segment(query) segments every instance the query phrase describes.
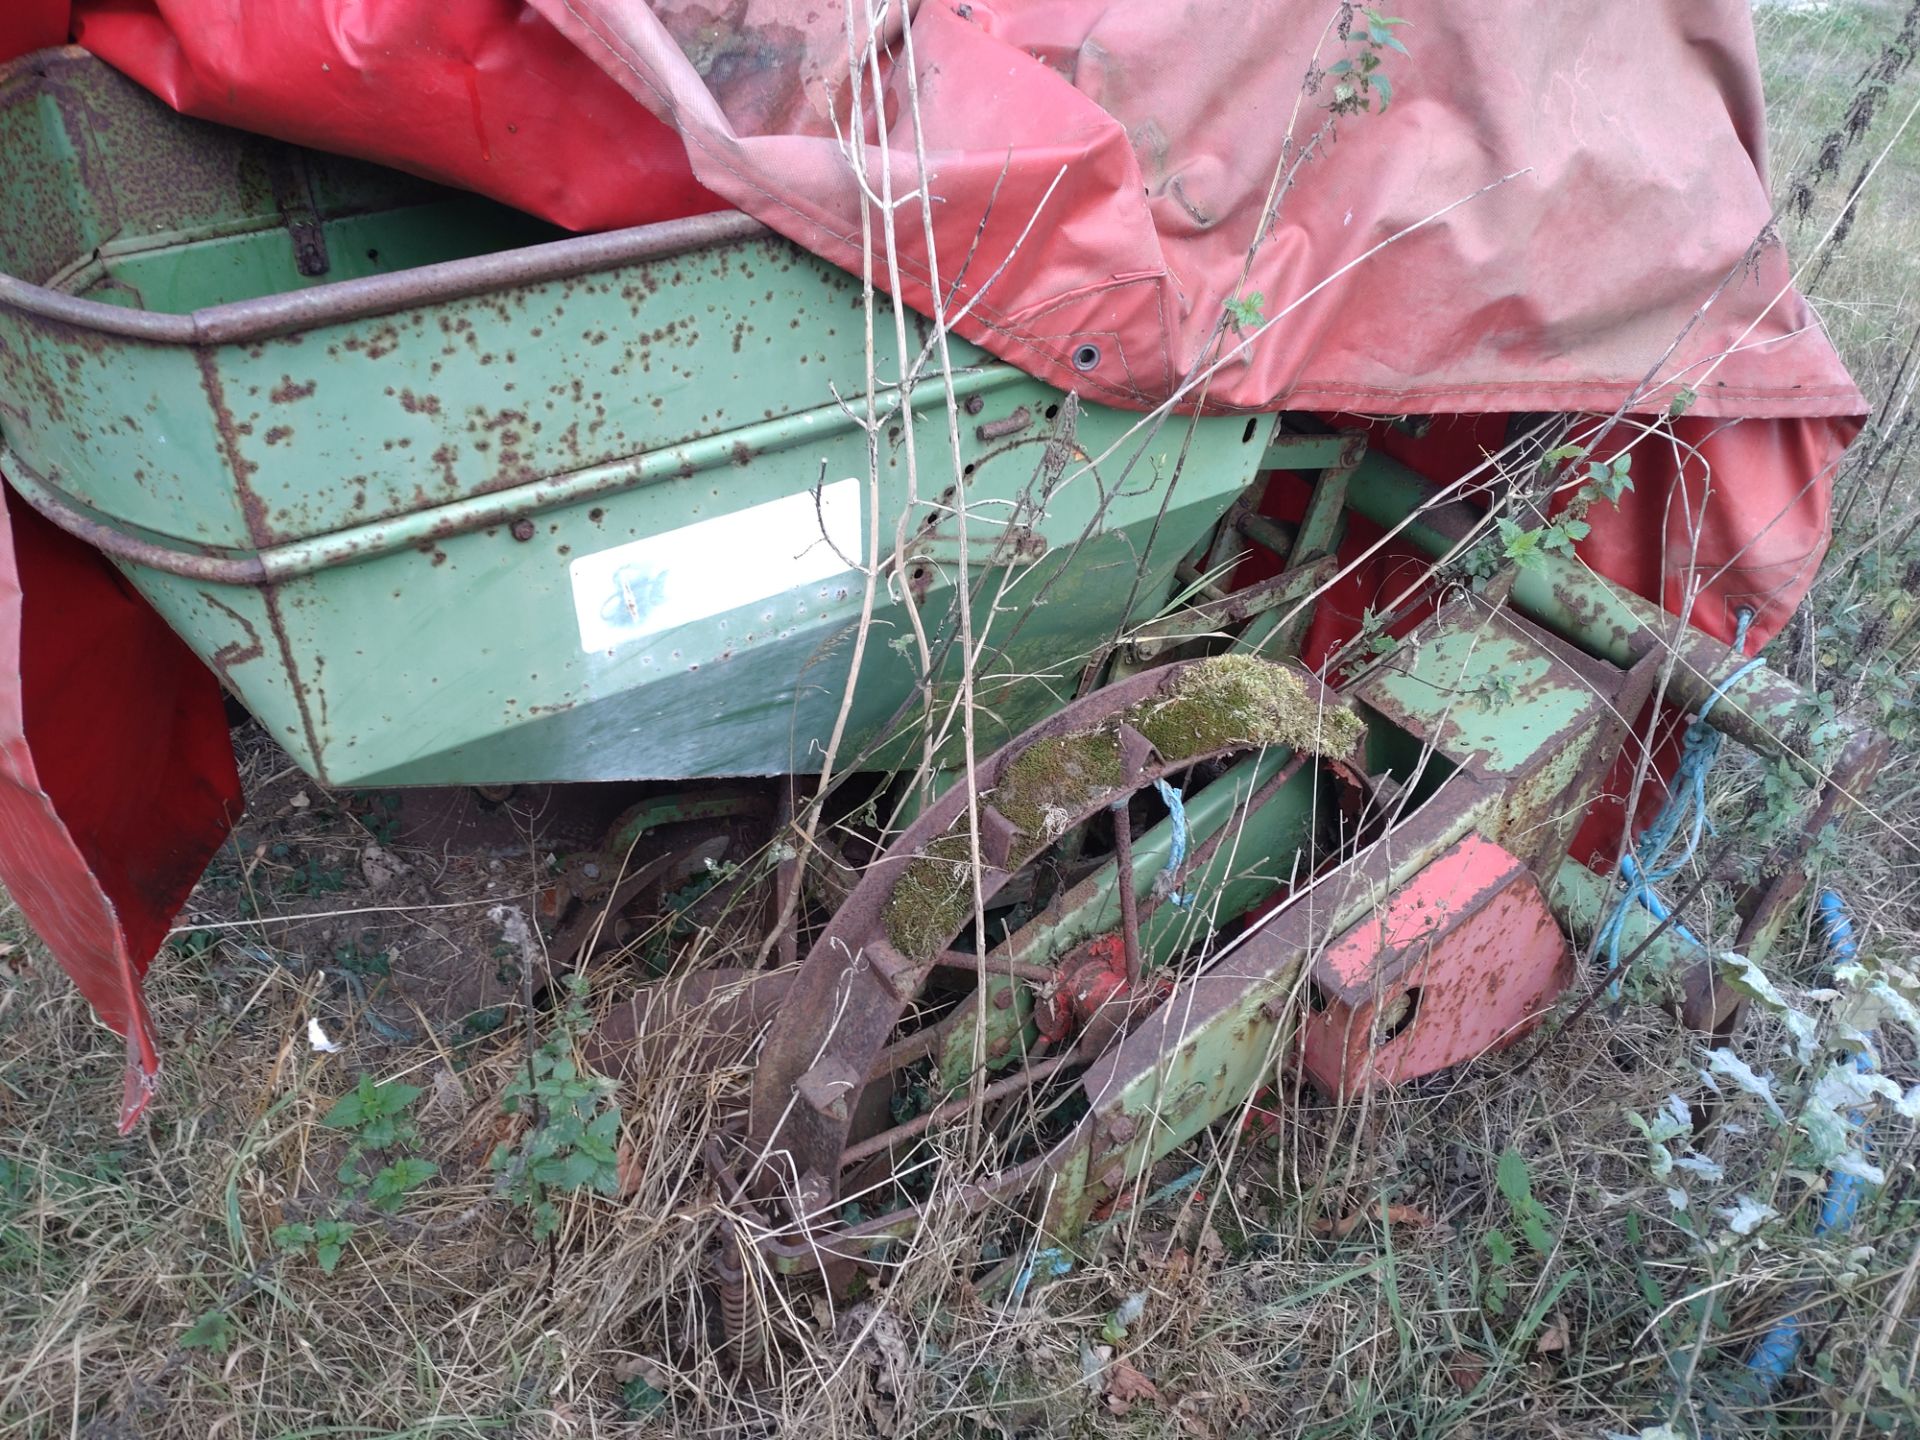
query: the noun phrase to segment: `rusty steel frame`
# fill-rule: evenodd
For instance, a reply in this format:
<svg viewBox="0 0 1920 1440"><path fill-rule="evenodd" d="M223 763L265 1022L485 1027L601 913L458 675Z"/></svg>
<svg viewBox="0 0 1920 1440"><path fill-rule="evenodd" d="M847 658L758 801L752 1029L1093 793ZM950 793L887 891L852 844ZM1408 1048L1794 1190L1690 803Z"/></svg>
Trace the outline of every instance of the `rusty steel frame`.
<svg viewBox="0 0 1920 1440"><path fill-rule="evenodd" d="M1564 856L1602 776L1618 757L1674 643L1676 627L1585 570L1560 568L1545 589L1515 574L1511 597L1462 594L1407 647L1344 692L1420 755L1405 776L1351 777L1388 815L1351 851L1320 867L1271 914L1180 981L1156 1009L1133 1010L1115 1044L1098 1054L1057 1053L987 1086L987 1099L1022 1092L1085 1067L1074 1081L1090 1103L1085 1119L1043 1152L961 1187L962 1208L976 1209L1046 1190L1039 1243L1071 1245L1093 1216L1169 1151L1247 1102L1261 1083L1275 1079L1302 1017L1298 1002L1306 976L1354 1012L1441 963L1465 964L1454 984L1506 982L1477 952L1488 930L1448 958L1445 940L1417 955L1390 945L1359 976L1336 973L1326 956L1395 894L1415 893L1428 867L1468 845L1507 845L1518 859L1504 863L1482 899L1552 919L1575 937L1591 936L1616 893L1609 883ZM802 1202L787 1226L771 1229L759 1243L770 1264L787 1273L880 1263L887 1241L912 1234L920 1211L912 1205L852 1225L820 1224L827 1207ZM799 1195L823 1203L841 1166L868 1160L970 1110L977 1099L955 1098L909 1123L845 1144L856 1107L834 1112L828 1142L804 1153L810 1168L790 1168ZM1426 1026L1424 1067L1459 1061L1525 1033L1569 977L1570 954L1562 943L1530 947L1533 990L1496 1042L1475 1030L1452 1041L1424 996L1413 1024ZM1513 693L1418 703L1421 667L1446 663L1449 639L1510 646ZM1414 541L1441 555L1468 539L1471 511L1420 514L1361 497L1377 474L1374 457L1346 458L1337 475L1348 507L1390 525L1410 518ZM1788 721L1801 692L1780 678L1756 674L1734 689L1744 702L1726 718L1735 738L1767 736L1770 754L1793 745ZM1674 697L1709 694L1745 665L1747 658L1702 636L1680 634ZM1833 816L1886 743L1865 731L1848 737L1825 778L1814 825ZM898 870L877 872L874 895L832 933L842 960L821 969L857 986L874 914ZM1637 913L1626 924L1628 943L1650 945L1679 971L1704 969L1707 956ZM1151 669L1069 707L1054 734L1123 708ZM965 805L957 786L894 853L896 863L948 826ZM1263 594L1241 615L1220 600L1189 607L1190 633L1259 616ZM814 1115L831 1086L805 1070L787 1086ZM1559 720L1503 743L1514 717L1540 713L1544 704ZM1048 967L1024 962L1005 983L1044 986ZM900 1047L881 1038L875 1078L897 1070ZM1778 914L1791 885L1777 876L1762 898ZM1301 561L1318 571L1329 537L1302 552ZM981 793L990 795L998 754L983 763ZM977 959L948 952L935 961L963 970ZM1242 813L1254 811L1277 789L1277 775ZM762 1115L781 1083L766 1071ZM894 985L877 1006L898 1015ZM1402 495L1419 477L1390 476ZM1131 836L1125 823L1116 827L1117 849ZM990 871L988 893L1007 877Z"/></svg>

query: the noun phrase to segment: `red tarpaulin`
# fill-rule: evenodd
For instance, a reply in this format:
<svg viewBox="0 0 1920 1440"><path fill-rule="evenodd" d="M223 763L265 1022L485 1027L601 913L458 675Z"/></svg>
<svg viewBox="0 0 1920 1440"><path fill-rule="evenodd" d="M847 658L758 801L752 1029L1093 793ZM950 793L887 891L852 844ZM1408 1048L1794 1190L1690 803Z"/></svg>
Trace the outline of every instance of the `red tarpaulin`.
<svg viewBox="0 0 1920 1440"><path fill-rule="evenodd" d="M844 10L815 0L735 0L725 7L633 0L91 0L76 7L75 37L184 111L473 188L576 229L646 223L731 204L848 269L862 266L862 194L895 196L902 298L930 313L937 288L956 331L1048 381L1106 403L1450 416L1400 456L1442 482L1480 461L1514 413L1631 411L1635 486L1616 511L1597 507L1581 553L1598 571L1674 608L1698 584L1694 623L1726 639L1737 606L1756 608L1755 649L1805 593L1826 543L1830 472L1866 407L1791 282L1786 256L1768 234L1763 109L1745 0L1567 6L1402 0L1402 23L1373 32L1363 13L1297 0L1178 7L1161 0L932 0L889 11L878 93L851 86ZM0 775L51 840L8 821L0 874L112 1024L138 1013L126 990L179 897L173 878L231 788L212 713L196 698L167 742L197 805L110 838L113 855L58 841L68 801L34 774L71 773L78 744L102 788L138 780L153 763L153 694L213 694L186 652L156 647L119 680L138 716L33 734L33 698L48 680L27 666L0 675ZM18 524L19 573L0 563L0 640L44 622L67 645L83 624L69 594L108 599L113 576L90 557L50 579L28 561L53 532ZM1374 564L1329 599L1316 632L1323 642L1385 577ZM91 919L68 944L47 894L81 895ZM123 591L111 591L128 634L158 623ZM58 8L39 0L17 26L37 44ZM166 874L168 884L115 890L107 875ZM52 865L51 892L21 879ZM939 285L921 227L930 214Z"/></svg>

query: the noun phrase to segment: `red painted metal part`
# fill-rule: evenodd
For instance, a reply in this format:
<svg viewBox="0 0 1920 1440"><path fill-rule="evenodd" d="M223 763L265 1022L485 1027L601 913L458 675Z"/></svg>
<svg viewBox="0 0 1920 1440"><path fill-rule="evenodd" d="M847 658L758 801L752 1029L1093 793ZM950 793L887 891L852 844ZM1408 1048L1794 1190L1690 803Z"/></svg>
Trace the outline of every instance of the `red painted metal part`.
<svg viewBox="0 0 1920 1440"><path fill-rule="evenodd" d="M1382 905L1375 915L1334 941L1314 962L1313 978L1325 1005L1310 1017L1302 1038L1301 1064L1315 1082L1330 1093L1348 1095L1370 1083L1393 1083L1426 1075L1511 1044L1529 1032L1573 979L1573 957L1536 881L1520 860L1498 845L1471 833L1457 842Z"/></svg>
<svg viewBox="0 0 1920 1440"><path fill-rule="evenodd" d="M1125 936L1120 932L1112 932L1091 940L1061 962L1057 984L1036 1014L1040 1035L1054 1045L1061 1043L1093 1024L1110 1004L1123 1013L1130 994Z"/></svg>

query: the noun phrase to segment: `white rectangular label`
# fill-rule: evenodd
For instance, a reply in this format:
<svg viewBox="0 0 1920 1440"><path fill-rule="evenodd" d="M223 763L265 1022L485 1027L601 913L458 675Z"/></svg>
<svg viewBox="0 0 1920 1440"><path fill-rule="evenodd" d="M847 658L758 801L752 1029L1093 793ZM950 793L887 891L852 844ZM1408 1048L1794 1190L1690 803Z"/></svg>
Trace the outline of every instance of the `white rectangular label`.
<svg viewBox="0 0 1920 1440"><path fill-rule="evenodd" d="M845 575L862 549L860 481L850 478L771 501L574 559L569 569L582 647L586 652L609 651L651 635L782 595L799 587Z"/></svg>

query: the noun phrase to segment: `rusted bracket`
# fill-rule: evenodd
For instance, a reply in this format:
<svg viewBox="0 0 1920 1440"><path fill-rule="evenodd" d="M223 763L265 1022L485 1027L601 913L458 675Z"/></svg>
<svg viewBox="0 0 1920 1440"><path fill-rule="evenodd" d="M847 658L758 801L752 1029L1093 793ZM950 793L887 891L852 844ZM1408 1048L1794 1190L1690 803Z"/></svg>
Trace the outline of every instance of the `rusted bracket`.
<svg viewBox="0 0 1920 1440"><path fill-rule="evenodd" d="M313 192L311 173L304 153L288 146L275 146L268 162L269 179L274 199L292 243L297 273L310 278L329 274L331 265L323 224Z"/></svg>

